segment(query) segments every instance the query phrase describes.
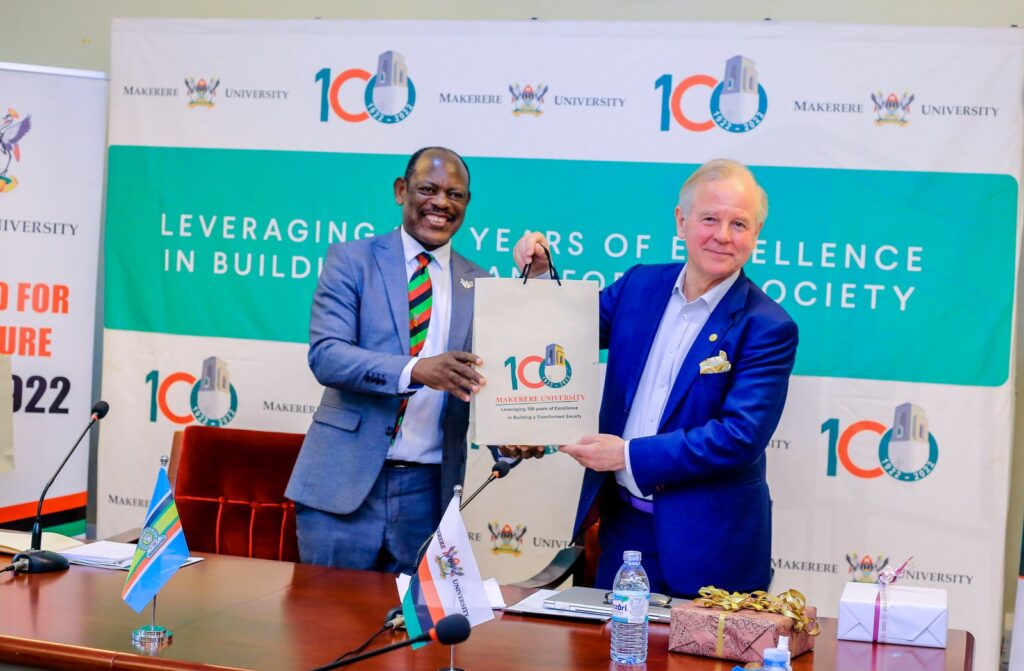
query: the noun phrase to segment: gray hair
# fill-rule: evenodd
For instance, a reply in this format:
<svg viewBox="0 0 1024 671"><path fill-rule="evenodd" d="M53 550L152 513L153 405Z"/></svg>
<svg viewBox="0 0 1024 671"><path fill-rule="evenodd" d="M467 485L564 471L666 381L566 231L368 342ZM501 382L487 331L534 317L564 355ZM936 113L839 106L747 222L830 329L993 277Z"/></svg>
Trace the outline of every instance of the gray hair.
<svg viewBox="0 0 1024 671"><path fill-rule="evenodd" d="M693 206L694 192L698 186L711 182L738 177L748 177L755 187L758 200L758 209L754 214L758 227L762 226L768 215L768 200L767 195L748 168L739 162L729 159L713 159L700 166L682 185L679 195L679 206L684 216L688 216Z"/></svg>

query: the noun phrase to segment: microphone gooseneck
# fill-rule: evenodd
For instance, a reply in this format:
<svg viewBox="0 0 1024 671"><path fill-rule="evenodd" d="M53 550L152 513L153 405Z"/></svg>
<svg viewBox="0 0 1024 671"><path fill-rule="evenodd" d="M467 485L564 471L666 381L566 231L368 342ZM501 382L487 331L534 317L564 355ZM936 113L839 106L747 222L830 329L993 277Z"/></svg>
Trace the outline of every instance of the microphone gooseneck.
<svg viewBox="0 0 1024 671"><path fill-rule="evenodd" d="M521 457L512 462L500 460L495 463L489 476L472 494L461 503L460 507L460 511L465 509L472 500L479 494L493 481L507 476L511 470L521 461Z"/></svg>
<svg viewBox="0 0 1024 671"><path fill-rule="evenodd" d="M432 629L422 635L361 654L345 658L317 668L312 671L327 671L354 663L401 648L418 643L427 643L433 640L446 645L453 645L465 641L471 633L471 626L467 618L460 614L453 614L440 619Z"/></svg>
<svg viewBox="0 0 1024 671"><path fill-rule="evenodd" d="M42 508L47 493L61 471L85 436L95 423L107 415L109 411L109 403L99 400L92 407L90 411L90 420L52 476L43 489L37 505L37 509L31 532L29 552L20 554L15 557L16 561L21 558L28 559L28 567L15 569L30 572L48 572L67 569L69 565L67 559L60 554L41 550L42 538Z"/></svg>

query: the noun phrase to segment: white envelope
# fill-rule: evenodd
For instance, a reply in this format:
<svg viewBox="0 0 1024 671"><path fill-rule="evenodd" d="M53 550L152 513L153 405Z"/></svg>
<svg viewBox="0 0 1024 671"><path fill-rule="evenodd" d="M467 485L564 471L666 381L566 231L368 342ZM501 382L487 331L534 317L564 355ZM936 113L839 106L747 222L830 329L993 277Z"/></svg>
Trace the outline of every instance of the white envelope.
<svg viewBox="0 0 1024 671"><path fill-rule="evenodd" d="M881 643L942 648L946 646L948 619L947 592L941 589L894 585L888 586L885 601L876 604L881 586L877 584L851 582L846 584L840 601L837 636L840 640L875 641L876 621L877 614L877 641Z"/></svg>

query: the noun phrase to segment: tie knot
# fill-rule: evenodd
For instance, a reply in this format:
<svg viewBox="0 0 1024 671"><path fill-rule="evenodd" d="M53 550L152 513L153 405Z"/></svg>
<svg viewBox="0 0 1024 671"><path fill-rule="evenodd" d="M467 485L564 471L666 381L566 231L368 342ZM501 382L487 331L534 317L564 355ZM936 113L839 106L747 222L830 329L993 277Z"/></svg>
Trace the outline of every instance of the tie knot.
<svg viewBox="0 0 1024 671"><path fill-rule="evenodd" d="M429 253L425 252L420 252L416 257L418 264L418 269L423 269L427 267L433 258Z"/></svg>

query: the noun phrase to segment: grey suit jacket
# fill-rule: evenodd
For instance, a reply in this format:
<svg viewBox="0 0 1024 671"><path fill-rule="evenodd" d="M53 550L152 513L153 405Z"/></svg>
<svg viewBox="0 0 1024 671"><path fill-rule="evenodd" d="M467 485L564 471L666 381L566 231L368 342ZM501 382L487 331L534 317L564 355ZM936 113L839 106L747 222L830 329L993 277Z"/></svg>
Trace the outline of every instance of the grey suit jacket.
<svg viewBox="0 0 1024 671"><path fill-rule="evenodd" d="M350 514L362 504L382 469L390 443L389 428L393 426L402 395L398 389L400 375L410 356L408 316L408 279L399 229L383 236L331 245L314 296L310 321L309 365L317 380L326 387L319 408L315 413L286 491L286 496L299 503L336 514ZM443 457L441 472L442 507L450 500L454 485L462 482L465 470L468 404L448 394L442 421ZM448 350L471 351L473 288L465 286L475 278L488 276L486 271L453 251L451 255L452 292Z"/></svg>

